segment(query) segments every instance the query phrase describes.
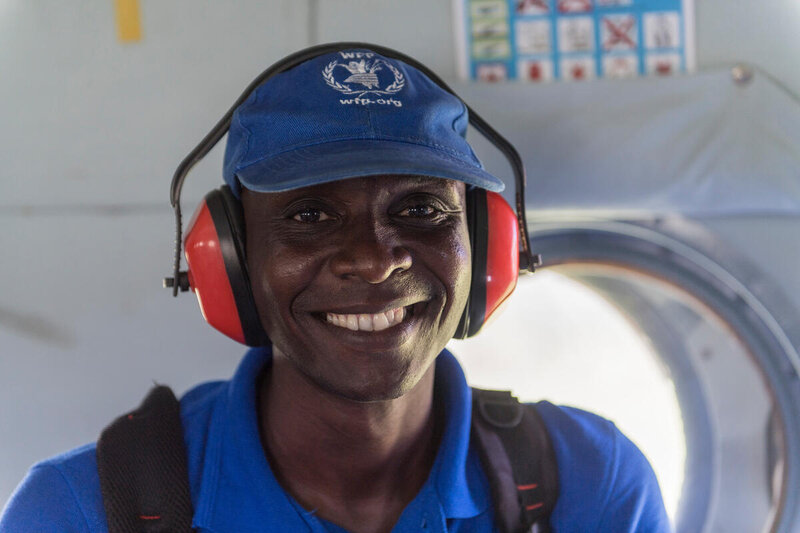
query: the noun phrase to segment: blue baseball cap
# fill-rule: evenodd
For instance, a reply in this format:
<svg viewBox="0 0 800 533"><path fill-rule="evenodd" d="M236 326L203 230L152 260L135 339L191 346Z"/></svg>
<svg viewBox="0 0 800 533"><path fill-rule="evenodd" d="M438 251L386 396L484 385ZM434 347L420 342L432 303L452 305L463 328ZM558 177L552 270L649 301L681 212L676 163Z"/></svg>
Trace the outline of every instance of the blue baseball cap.
<svg viewBox="0 0 800 533"><path fill-rule="evenodd" d="M223 171L224 179L238 198L242 187L258 192L277 192L349 178L376 175L418 175L453 179L492 191L502 191L504 183L486 171L465 139L468 123L468 110L460 99L441 88L418 70L398 60L388 58L366 49L353 49L318 56L271 78L255 90L234 113L228 135Z"/></svg>

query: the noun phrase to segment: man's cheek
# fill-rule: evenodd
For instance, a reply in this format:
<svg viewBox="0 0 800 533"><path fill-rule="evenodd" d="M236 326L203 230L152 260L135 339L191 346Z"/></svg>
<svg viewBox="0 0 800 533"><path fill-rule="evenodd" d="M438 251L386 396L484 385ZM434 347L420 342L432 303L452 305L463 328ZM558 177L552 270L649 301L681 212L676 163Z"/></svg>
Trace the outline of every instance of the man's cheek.
<svg viewBox="0 0 800 533"><path fill-rule="evenodd" d="M463 289L464 283L469 284L471 274L472 262L472 257L468 237L464 236L463 239L454 239L451 246L446 250L445 255L450 258L451 270L450 275L459 289Z"/></svg>

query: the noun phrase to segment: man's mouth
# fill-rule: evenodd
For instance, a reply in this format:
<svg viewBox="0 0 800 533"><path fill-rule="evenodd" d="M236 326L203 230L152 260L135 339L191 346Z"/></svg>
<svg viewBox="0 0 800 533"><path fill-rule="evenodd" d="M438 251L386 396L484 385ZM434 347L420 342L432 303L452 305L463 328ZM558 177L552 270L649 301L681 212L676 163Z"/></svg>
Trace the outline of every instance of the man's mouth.
<svg viewBox="0 0 800 533"><path fill-rule="evenodd" d="M381 331L390 328L399 324L410 314L411 306L406 307L401 307L384 312L374 313L346 314L326 313L326 319L327 323L354 331Z"/></svg>

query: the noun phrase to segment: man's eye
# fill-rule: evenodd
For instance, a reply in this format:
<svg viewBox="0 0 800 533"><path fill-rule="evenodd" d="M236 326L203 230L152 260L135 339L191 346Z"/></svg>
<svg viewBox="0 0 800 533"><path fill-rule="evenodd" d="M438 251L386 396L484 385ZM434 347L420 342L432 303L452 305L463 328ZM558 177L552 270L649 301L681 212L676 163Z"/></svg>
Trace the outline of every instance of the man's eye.
<svg viewBox="0 0 800 533"><path fill-rule="evenodd" d="M399 216L405 216L419 218L430 217L436 214L438 210L432 206L424 204L417 205L411 206L399 212Z"/></svg>
<svg viewBox="0 0 800 533"><path fill-rule="evenodd" d="M304 208L297 212L296 212L292 218L297 221L305 223L315 223L331 219L331 217L321 210L314 208Z"/></svg>

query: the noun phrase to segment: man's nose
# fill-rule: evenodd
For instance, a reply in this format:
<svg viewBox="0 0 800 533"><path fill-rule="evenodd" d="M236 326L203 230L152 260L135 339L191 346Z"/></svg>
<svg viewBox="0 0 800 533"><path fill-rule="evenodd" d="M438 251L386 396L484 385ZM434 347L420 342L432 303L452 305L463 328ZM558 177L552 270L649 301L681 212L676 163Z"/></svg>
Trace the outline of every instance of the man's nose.
<svg viewBox="0 0 800 533"><path fill-rule="evenodd" d="M368 222L355 224L347 232L347 236L341 244L340 248L331 260L331 269L335 275L344 278L360 278L369 283L380 283L386 280L395 273L402 272L409 269L412 263L412 257L407 248L403 246L394 231L373 221Z"/></svg>

